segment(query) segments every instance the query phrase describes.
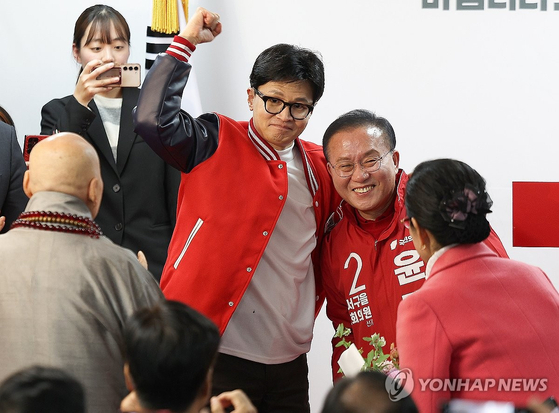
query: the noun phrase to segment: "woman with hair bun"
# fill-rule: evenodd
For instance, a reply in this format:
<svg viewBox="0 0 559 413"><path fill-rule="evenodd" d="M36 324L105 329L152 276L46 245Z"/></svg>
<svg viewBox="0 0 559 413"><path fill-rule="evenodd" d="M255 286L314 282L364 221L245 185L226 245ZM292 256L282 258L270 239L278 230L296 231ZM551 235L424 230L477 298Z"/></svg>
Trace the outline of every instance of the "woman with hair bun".
<svg viewBox="0 0 559 413"><path fill-rule="evenodd" d="M410 368L415 386L412 395L421 412L438 412L442 403L451 399L488 400L513 402L516 406L526 406L531 395L543 399L553 395L559 396L559 294L541 269L519 262L499 257L483 243L490 233L490 226L486 216L492 205L484 180L474 169L462 162L449 159L440 159L421 163L416 167L408 183L406 200L407 218L415 247L426 264L426 281L418 291L401 302L398 309L397 338L401 368Z"/></svg>

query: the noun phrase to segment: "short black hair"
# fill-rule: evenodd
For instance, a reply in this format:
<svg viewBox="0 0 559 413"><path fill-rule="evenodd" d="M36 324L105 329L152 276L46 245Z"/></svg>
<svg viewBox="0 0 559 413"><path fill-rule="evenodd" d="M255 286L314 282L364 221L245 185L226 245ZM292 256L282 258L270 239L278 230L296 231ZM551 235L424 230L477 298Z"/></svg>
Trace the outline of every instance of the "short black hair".
<svg viewBox="0 0 559 413"><path fill-rule="evenodd" d="M392 378L376 371L364 371L351 378L343 378L337 381L326 397L321 413L367 413L372 411L380 413L418 413L418 410L412 398L407 393L403 393L404 397L398 398L398 400L391 400L386 387L386 380L395 381Z"/></svg>
<svg viewBox="0 0 559 413"><path fill-rule="evenodd" d="M208 373L215 360L220 340L219 331L213 322L185 304L175 301L163 301L153 307L142 309L134 313L126 323L124 330L125 357L140 403L145 407L151 409L168 409L174 412L182 412L190 407L204 383Z"/></svg>
<svg viewBox="0 0 559 413"><path fill-rule="evenodd" d="M388 120L382 117L378 116L373 112L365 109L355 109L340 116L329 125L324 134L322 144L325 157L328 161L328 145L332 137L337 133L351 129L366 127L377 127L382 130L387 144L389 145L390 150L394 150L396 146L396 138L394 130L392 126Z"/></svg>
<svg viewBox="0 0 559 413"><path fill-rule="evenodd" d="M271 81L280 82L286 82L309 81L313 90L313 104L316 104L323 95L325 84L324 66L319 53L298 46L286 44L276 44L263 51L257 58L253 66L250 76L250 87L256 88Z"/></svg>
<svg viewBox="0 0 559 413"><path fill-rule="evenodd" d="M85 413L85 397L82 385L73 377L64 371L58 368L42 366L32 366L15 373L8 377L0 386L0 413Z"/></svg>
<svg viewBox="0 0 559 413"><path fill-rule="evenodd" d="M490 233L490 225L486 217L489 209L482 209L474 213L468 213L461 229L449 224L449 217L445 218L441 203L454 193L462 191L467 187L478 193L480 197L487 197L485 180L478 172L465 163L457 160L449 159L438 159L420 163L413 171L407 184L405 202L408 217L416 219L420 226L430 231L442 247L452 244L468 244L480 242L486 239Z"/></svg>

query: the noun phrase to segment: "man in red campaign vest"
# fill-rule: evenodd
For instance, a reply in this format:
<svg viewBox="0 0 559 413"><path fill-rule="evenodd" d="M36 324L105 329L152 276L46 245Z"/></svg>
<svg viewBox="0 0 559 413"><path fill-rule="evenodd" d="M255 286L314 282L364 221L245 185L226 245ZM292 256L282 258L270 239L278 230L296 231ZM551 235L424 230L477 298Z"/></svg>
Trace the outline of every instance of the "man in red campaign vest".
<svg viewBox="0 0 559 413"><path fill-rule="evenodd" d="M339 221L325 239L322 255L321 266L327 301L327 314L336 329L341 323L352 332L343 339L363 349L364 358L373 347L363 339L376 333L385 338L386 344L383 350L385 354L389 353L391 344L396 342L396 319L398 304L422 285L425 279L425 264L414 247L407 222L404 200L408 176L399 166L400 155L396 148L396 135L389 121L367 110L354 110L341 116L328 127L323 137L323 146L328 163L328 169L337 191L344 200L339 207L336 215ZM340 378L338 361L345 347L335 347L341 339L336 337L333 341L333 355L332 364L334 379ZM485 243L501 256L507 257L506 251L496 234L492 231Z"/></svg>
<svg viewBox="0 0 559 413"><path fill-rule="evenodd" d="M194 118L180 109L182 94L191 70L188 60L198 44L210 42L222 31L219 16L200 7L165 53L157 58L145 80L134 117L136 130L163 159L182 172L177 211L177 225L171 241L161 283L165 297L188 304L214 321L223 335L213 379L213 394L236 388L244 390L260 412L287 411L309 413L307 353L310 348L314 318L324 300L317 265L326 223L339 201L329 177L321 147L300 139L324 88L324 68L320 57L312 51L288 44L278 44L263 51L254 64L247 93L252 119L240 122L216 113L210 113ZM238 56L233 52L223 60L229 64Z"/></svg>

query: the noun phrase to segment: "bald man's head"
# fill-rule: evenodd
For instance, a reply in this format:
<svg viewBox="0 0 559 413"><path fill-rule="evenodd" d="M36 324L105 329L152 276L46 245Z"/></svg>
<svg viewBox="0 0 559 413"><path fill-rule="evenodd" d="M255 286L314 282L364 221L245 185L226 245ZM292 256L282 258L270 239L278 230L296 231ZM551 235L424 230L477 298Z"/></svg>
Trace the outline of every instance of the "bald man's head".
<svg viewBox="0 0 559 413"><path fill-rule="evenodd" d="M51 136L35 145L30 155L29 168L24 178L24 190L29 197L38 192L45 191L55 191L75 196L84 201L95 217L98 211L101 199L103 186L100 169L99 159L95 150L88 142L77 134L64 132Z"/></svg>
<svg viewBox="0 0 559 413"><path fill-rule="evenodd" d="M413 400L403 388L401 384L391 377L377 371L364 371L353 377L338 380L328 394L323 405L322 413L418 413L418 410ZM397 394L400 397L394 398ZM398 393L394 393L397 388Z"/></svg>

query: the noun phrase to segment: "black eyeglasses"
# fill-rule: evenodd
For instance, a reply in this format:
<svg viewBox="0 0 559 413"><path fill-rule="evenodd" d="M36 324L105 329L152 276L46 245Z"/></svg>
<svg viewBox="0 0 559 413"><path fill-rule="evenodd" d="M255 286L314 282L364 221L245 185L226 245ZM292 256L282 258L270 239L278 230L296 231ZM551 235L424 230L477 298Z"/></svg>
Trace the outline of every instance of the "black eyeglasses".
<svg viewBox="0 0 559 413"><path fill-rule="evenodd" d="M359 163L341 162L334 165L329 163L339 177L345 179L351 177L354 173L356 165L360 165L362 170L369 174L373 173L380 169L382 164L382 160L389 154L395 150L393 148L386 153L379 157L368 157L364 159Z"/></svg>
<svg viewBox="0 0 559 413"><path fill-rule="evenodd" d="M267 96L262 94L258 89L254 88L255 94L262 99L264 103L264 107L267 112L271 114L276 115L282 112L287 105L288 105L290 114L294 120L303 120L311 114L315 106L299 103L288 103L278 98Z"/></svg>

